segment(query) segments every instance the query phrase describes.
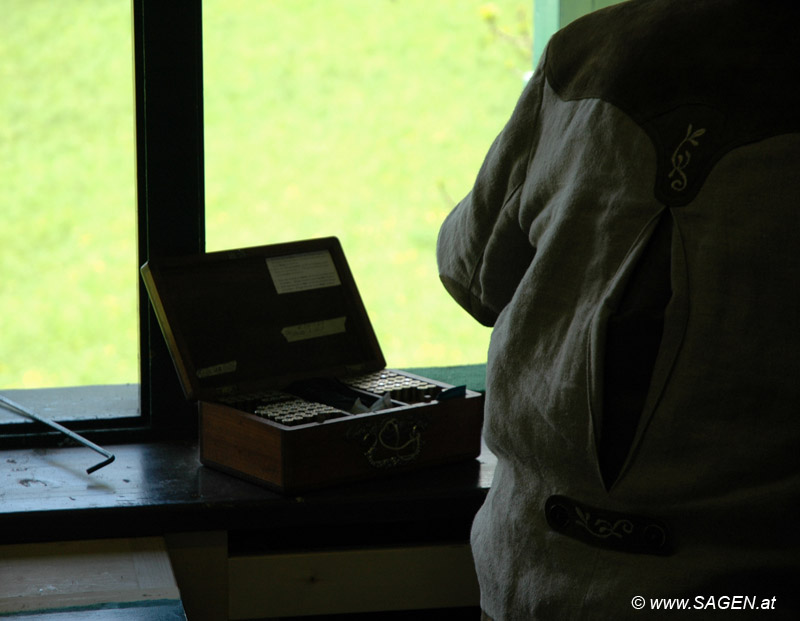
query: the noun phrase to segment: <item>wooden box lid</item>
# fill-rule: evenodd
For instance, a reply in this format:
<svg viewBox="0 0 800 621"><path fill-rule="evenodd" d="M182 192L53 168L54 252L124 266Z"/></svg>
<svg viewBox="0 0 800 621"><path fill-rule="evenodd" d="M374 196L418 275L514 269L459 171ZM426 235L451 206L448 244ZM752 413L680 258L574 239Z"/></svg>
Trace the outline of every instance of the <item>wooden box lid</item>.
<svg viewBox="0 0 800 621"><path fill-rule="evenodd" d="M217 252L185 257L151 259L141 269L144 282L187 398L212 401L231 395L281 388L296 380L313 377L343 376L380 370L385 366L385 361L338 239L330 237L288 243Z"/></svg>

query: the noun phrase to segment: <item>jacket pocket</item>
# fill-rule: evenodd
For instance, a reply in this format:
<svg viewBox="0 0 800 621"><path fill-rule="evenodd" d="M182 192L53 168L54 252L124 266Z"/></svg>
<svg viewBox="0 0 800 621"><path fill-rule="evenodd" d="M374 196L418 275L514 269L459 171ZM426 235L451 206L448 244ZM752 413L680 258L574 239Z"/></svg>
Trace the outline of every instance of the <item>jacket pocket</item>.
<svg viewBox="0 0 800 621"><path fill-rule="evenodd" d="M673 220L669 210L663 210L642 232L615 276L593 322L589 356L589 383L598 467L606 488L610 488L620 474L633 446L637 430L653 387L654 369L661 350L666 310L672 297L672 258Z"/></svg>

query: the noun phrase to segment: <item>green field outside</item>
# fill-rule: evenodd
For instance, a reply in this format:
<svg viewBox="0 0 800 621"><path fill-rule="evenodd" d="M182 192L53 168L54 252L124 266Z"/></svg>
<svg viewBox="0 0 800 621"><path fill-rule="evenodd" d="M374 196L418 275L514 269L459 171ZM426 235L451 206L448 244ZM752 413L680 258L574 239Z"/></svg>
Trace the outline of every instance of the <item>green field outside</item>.
<svg viewBox="0 0 800 621"><path fill-rule="evenodd" d="M458 364L484 361L489 334L455 305L438 284L434 253L437 228L451 208L469 189L486 150L510 114L530 65L530 1L418 0L204 0L207 237L209 251L333 234L341 238L388 362L394 367ZM134 169L129 4L126 0L0 0L0 163L2 226L0 235L0 388L138 382Z"/></svg>
<svg viewBox="0 0 800 621"><path fill-rule="evenodd" d="M0 209L3 225L0 229L0 388L138 382L134 149L130 3L123 0L83 0L75 3L56 0L0 0Z"/></svg>

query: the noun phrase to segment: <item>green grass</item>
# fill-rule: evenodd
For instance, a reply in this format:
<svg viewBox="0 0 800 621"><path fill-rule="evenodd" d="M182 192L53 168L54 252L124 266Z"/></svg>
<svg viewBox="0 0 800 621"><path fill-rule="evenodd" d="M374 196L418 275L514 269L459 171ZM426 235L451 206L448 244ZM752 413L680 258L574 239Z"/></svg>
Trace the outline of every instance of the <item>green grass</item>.
<svg viewBox="0 0 800 621"><path fill-rule="evenodd" d="M487 148L510 114L531 61L518 47L517 28L530 30L530 0L483 2L466 0L204 0L207 238L209 251L334 234L341 240L390 366L426 366L484 361L489 335L451 301L438 282L434 252L438 226L451 208L469 189ZM0 179L3 184L0 265L0 388L138 381L136 309L135 214L129 3L125 0L0 0ZM512 36L492 32L490 16Z"/></svg>
<svg viewBox="0 0 800 621"><path fill-rule="evenodd" d="M56 2L49 0L0 0L0 167L2 227L0 231L0 387L23 387L137 381L137 314L135 256L135 176L130 42L131 19L128 1Z"/></svg>

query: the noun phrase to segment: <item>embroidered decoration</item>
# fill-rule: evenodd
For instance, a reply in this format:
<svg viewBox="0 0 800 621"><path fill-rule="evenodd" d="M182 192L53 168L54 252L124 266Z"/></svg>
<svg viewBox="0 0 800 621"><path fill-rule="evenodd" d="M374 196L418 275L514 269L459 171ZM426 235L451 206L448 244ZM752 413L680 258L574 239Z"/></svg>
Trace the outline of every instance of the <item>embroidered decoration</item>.
<svg viewBox="0 0 800 621"><path fill-rule="evenodd" d="M591 522L591 514L582 510L576 506L575 510L579 518L575 523L585 529L592 536L604 539L613 536L621 539L625 535L631 535L634 530L634 525L629 519L621 519L617 520L612 524L610 521L598 518Z"/></svg>
<svg viewBox="0 0 800 621"><path fill-rule="evenodd" d="M589 545L629 553L668 555L674 550L668 527L660 521L649 517L617 512L588 506L561 495L553 495L546 500L544 510L547 523L556 532Z"/></svg>
<svg viewBox="0 0 800 621"><path fill-rule="evenodd" d="M699 146L698 138L705 134L706 130L702 128L693 131L693 125L689 124L686 135L672 154L671 161L673 168L667 177L673 180L669 187L678 192L682 191L688 186L688 178L684 171L689 165L691 158L690 148Z"/></svg>

